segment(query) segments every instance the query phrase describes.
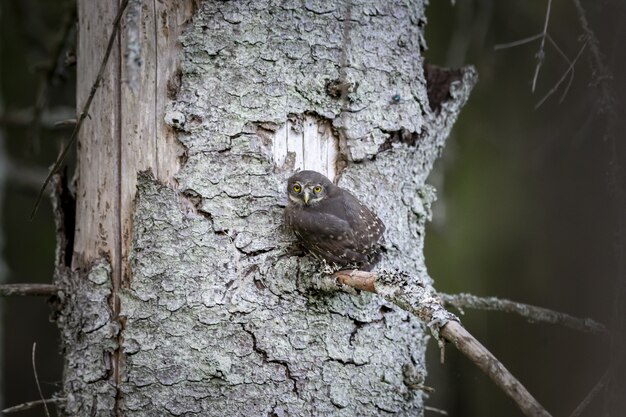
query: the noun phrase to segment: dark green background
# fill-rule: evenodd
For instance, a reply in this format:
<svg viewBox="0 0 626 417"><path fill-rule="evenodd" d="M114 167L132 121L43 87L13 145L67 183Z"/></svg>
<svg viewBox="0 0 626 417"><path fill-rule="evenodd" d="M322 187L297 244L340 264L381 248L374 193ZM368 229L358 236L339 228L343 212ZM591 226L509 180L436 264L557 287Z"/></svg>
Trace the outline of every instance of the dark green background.
<svg viewBox="0 0 626 417"><path fill-rule="evenodd" d="M548 44L534 95L530 88L540 41L496 52L493 45L523 39L542 32L547 2L476 0L438 1L428 7L426 33L429 46L426 56L432 64L454 67L470 64L477 66L480 79L456 126L429 182L439 189L439 201L434 205L435 217L426 236L427 264L439 290L450 293L463 292L508 298L613 323L619 264L625 257L616 234L618 216L624 216L624 208L618 206L615 187L623 187L623 177L611 175L612 158L624 166L624 121L626 14L625 2L583 1L593 30L597 32L600 48L614 77L611 81L617 124L609 131L599 105L599 92L590 65L589 48L575 65L575 75L567 96L559 103L562 88L536 111L534 106L565 72L569 64ZM609 342L605 339L546 324L532 324L512 315L467 310L462 323L511 370L555 416L569 415L609 366ZM72 1L0 0L0 92L6 112L33 106L41 73L37 70L49 60ZM2 300L2 353L3 407L38 398L31 365L32 343L37 342L37 368L46 398L59 389L62 365L56 328L48 319L50 311L43 298L12 298ZM2 205L3 255L9 267L7 282L50 282L53 269L54 229L49 202L45 199L34 222L27 219L35 199L36 188L16 184L10 171ZM446 364L440 365L437 344L430 342L428 385L436 389L426 404L448 411L451 416L517 416L518 410L484 375L449 346L446 350ZM15 162L45 168L55 159L61 143L69 137L69 130L42 129L39 141L33 144L30 127L4 124L5 148ZM548 32L571 60L581 48L581 29L572 1L554 1ZM74 68L67 68L50 91L49 105L74 105ZM590 417L602 415L605 395L600 395L584 415ZM619 144L615 151L605 137L610 132ZM42 415L41 409L19 415Z"/></svg>

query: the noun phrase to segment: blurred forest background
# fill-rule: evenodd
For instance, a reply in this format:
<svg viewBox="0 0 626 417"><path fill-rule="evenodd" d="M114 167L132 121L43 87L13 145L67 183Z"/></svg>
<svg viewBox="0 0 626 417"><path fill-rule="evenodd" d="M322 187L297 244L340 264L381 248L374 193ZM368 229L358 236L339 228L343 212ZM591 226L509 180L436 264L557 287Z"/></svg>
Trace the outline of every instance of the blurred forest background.
<svg viewBox="0 0 626 417"><path fill-rule="evenodd" d="M539 38L519 46L496 50L494 46L522 40L542 33L549 1L456 0L456 4L433 0L427 10L427 59L434 64L450 67L475 64L481 77L453 132L443 155L429 181L438 188L439 201L434 205L434 217L426 237L426 260L438 291L504 297L614 324L623 324L624 301L624 180L622 171L626 163L624 148L626 79L626 1L581 1L610 75L601 73L593 62L591 48L580 23L575 0L552 2L543 59L534 94L531 89L541 42ZM52 281L55 234L50 204L46 199L32 222L28 216L48 168L72 130L54 123L74 116L75 74L72 58L76 35L74 1L0 0L0 244L0 280L9 283L48 282ZM554 416L569 415L610 366L610 340L551 325L533 323L502 313L467 310L462 322L513 372ZM50 309L43 298L1 298L1 408L38 398L31 361L32 344L37 342L37 370L46 399L60 389L62 366L56 326L49 321ZM440 365L437 344L431 341L427 385L435 388L426 404L446 411L452 416L520 416L515 406L476 368L449 346L445 364ZM600 394L583 416L603 416L605 394ZM599 85L607 81L614 100L606 104ZM565 75L565 81L536 109L536 105ZM41 409L24 412L21 416L42 415ZM573 74L567 72L573 60Z"/></svg>

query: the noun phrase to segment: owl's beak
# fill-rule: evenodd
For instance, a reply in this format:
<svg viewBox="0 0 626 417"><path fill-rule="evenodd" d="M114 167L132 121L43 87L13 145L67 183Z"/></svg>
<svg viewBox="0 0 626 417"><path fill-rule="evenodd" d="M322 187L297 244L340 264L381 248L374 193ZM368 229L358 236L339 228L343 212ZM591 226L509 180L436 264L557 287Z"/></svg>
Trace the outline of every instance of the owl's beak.
<svg viewBox="0 0 626 417"><path fill-rule="evenodd" d="M305 190L303 198L306 205L307 203L307 206L310 198L310 192Z"/></svg>

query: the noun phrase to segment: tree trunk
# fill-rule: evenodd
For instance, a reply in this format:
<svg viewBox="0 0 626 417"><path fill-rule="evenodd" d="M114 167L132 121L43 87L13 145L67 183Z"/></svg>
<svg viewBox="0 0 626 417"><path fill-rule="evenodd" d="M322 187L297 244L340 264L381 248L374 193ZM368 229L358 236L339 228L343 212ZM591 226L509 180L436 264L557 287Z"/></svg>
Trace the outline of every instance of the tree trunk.
<svg viewBox="0 0 626 417"><path fill-rule="evenodd" d="M372 295L322 294L309 286L310 278L320 267L311 257L294 254L292 238L282 225L286 178L297 169L317 169L350 190L378 213L387 226L385 252L381 267L405 269L429 282L422 253L424 230L434 193L424 182L476 77L471 69L451 73L431 68L425 73L421 55L425 20L422 1L266 1L131 1L125 12L119 38L79 139L75 225L66 193L56 195L60 234L56 283L62 288L58 314L66 362L63 384L66 415L152 415L253 416L319 415L348 416L421 415L426 335L423 324ZM78 109L84 104L101 61L118 7L114 2L79 0ZM426 78L435 82L428 91Z"/></svg>

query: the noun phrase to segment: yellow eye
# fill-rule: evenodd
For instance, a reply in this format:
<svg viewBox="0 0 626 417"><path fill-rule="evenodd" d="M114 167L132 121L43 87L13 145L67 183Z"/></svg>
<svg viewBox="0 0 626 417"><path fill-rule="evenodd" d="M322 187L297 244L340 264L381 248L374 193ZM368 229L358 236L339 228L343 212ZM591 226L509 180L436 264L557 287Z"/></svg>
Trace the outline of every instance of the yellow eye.
<svg viewBox="0 0 626 417"><path fill-rule="evenodd" d="M298 184L294 184L292 188L294 192L300 192L301 190L301 186Z"/></svg>
<svg viewBox="0 0 626 417"><path fill-rule="evenodd" d="M322 189L322 187L318 185L319 186L315 186L313 190L314 190L315 193L320 193Z"/></svg>

